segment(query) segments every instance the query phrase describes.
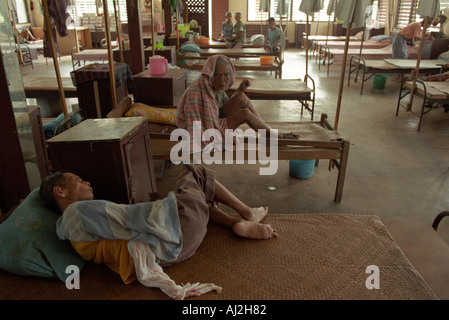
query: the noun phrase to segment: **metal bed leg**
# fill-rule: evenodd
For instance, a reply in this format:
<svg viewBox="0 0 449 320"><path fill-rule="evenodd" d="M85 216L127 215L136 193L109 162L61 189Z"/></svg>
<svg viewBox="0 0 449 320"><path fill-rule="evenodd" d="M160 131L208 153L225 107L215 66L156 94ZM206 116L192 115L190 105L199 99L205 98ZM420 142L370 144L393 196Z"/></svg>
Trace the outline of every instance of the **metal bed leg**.
<svg viewBox="0 0 449 320"><path fill-rule="evenodd" d="M432 224L432 227L436 232L441 221L444 217L449 216L449 211L444 211L440 213L439 213L434 220Z"/></svg>

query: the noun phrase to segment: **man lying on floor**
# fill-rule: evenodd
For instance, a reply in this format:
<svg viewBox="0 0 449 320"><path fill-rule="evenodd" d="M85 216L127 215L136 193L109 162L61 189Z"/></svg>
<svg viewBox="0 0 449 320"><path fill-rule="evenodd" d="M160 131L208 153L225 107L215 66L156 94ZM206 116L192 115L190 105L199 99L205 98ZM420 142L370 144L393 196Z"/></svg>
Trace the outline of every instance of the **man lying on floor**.
<svg viewBox="0 0 449 320"><path fill-rule="evenodd" d="M99 263L103 263L119 274L126 284L138 279L145 286L159 288L173 299L182 299L189 296L202 294L214 290L220 291L221 288L213 284L188 284L181 286L177 285L163 272L161 267L180 262L192 256L204 239L209 221L229 228L238 236L253 239L267 239L277 236L277 232L270 225L259 223L268 213L268 207L251 208L244 204L214 178L214 172L199 165L184 165L175 187L164 199L153 202L125 205L103 200L93 200L93 190L89 183L71 172L58 172L47 177L40 188L40 195L48 206L63 213L57 224L58 238L70 240L74 248L83 259ZM227 205L236 211L241 217L228 216L216 206L217 202Z"/></svg>

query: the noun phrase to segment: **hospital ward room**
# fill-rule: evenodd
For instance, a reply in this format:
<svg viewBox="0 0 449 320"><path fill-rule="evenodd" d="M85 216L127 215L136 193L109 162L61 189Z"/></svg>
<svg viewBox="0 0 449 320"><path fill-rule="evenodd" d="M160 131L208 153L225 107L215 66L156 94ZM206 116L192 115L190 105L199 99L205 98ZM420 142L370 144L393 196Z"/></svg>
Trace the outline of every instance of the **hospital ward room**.
<svg viewBox="0 0 449 320"><path fill-rule="evenodd" d="M433 0L7 0L0 2L0 299L7 308L10 300L119 301L139 300L151 304L133 305L154 310L159 307L175 319L186 315L214 317L250 316L286 317L299 310L298 301L449 300L449 157L449 1ZM160 306L151 301L184 300L183 304Z"/></svg>

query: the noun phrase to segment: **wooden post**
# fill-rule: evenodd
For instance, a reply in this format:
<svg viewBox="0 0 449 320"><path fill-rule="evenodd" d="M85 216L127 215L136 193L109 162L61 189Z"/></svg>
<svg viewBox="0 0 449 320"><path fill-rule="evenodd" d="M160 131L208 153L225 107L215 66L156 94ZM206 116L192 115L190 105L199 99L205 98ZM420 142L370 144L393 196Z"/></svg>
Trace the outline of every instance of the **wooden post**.
<svg viewBox="0 0 449 320"><path fill-rule="evenodd" d="M325 44L327 47L328 42L329 32L331 17L329 14L328 19L328 23L326 33L326 39Z"/></svg>
<svg viewBox="0 0 449 320"><path fill-rule="evenodd" d="M177 45L176 49L178 50L180 47L180 42L178 30L179 20L180 16L179 11L179 3L178 6L176 10L176 15L175 32L177 40Z"/></svg>
<svg viewBox="0 0 449 320"><path fill-rule="evenodd" d="M23 56L20 45L20 40L17 28L15 23L13 11L10 7L9 9L9 3L7 1L8 10L9 10L10 18L17 44L18 48L19 60L20 64L24 63Z"/></svg>
<svg viewBox="0 0 449 320"><path fill-rule="evenodd" d="M123 63L124 61L123 54L123 50L121 40L121 32L120 13L119 0L117 0L117 4L116 5L116 0L113 0L114 11L115 15L116 27L116 32L118 44L119 52L119 57L120 63Z"/></svg>
<svg viewBox="0 0 449 320"><path fill-rule="evenodd" d="M155 1L151 0L151 32L152 40L151 38L152 44L152 56L155 56L155 42L154 25L155 25L154 20L154 2Z"/></svg>
<svg viewBox="0 0 449 320"><path fill-rule="evenodd" d="M340 113L344 82L346 67L348 52L350 33L352 26L352 21L348 26L346 35L345 44L344 54L342 66L341 73L340 85L338 98L337 102L337 106L335 119L334 130L338 130L339 119Z"/></svg>
<svg viewBox="0 0 449 320"><path fill-rule="evenodd" d="M109 69L110 79L111 98L112 102L112 109L116 107L117 103L115 79L114 63L111 45L111 39L109 21L109 16L108 11L107 0L103 0L103 9L105 29L106 40L108 52Z"/></svg>
<svg viewBox="0 0 449 320"><path fill-rule="evenodd" d="M130 47L129 53L130 57L129 61L127 61L131 69L133 75L141 72L145 70L145 66L148 61L145 61L143 46L142 27L142 22L140 6L140 0L127 0L126 3L127 7L128 27Z"/></svg>
<svg viewBox="0 0 449 320"><path fill-rule="evenodd" d="M50 18L48 4L47 0L43 0L44 18L45 26L46 24L47 35L50 46L51 51L56 75L62 108L65 117L69 116L68 115L67 105L66 103L60 71L53 35ZM66 123L68 128L70 125L70 121Z"/></svg>
<svg viewBox="0 0 449 320"><path fill-rule="evenodd" d="M366 25L364 25L363 28L362 40L361 41L359 54L360 58L362 56L363 46L366 30ZM358 78L360 65L361 59L358 59L357 67L356 72L356 77L355 75L356 82Z"/></svg>
<svg viewBox="0 0 449 320"><path fill-rule="evenodd" d="M76 20L73 21L74 27L75 39L76 47L75 45L76 51L74 52L79 52L79 41L77 31L76 24ZM78 17L77 14L77 7L75 3L75 16Z"/></svg>
<svg viewBox="0 0 449 320"><path fill-rule="evenodd" d="M307 86L308 65L308 58L309 42L308 37L309 39L309 31L310 27L309 22L309 15L307 15L306 22L306 41L305 45L306 49L306 73L305 82Z"/></svg>
<svg viewBox="0 0 449 320"><path fill-rule="evenodd" d="M416 92L416 79L419 73L420 61L421 61L423 48L424 43L428 25L428 17L425 17L424 22L423 30L419 48L417 62L415 70L411 72L411 77L412 75L413 82L410 94L410 99L406 106L406 111L411 111L415 92Z"/></svg>

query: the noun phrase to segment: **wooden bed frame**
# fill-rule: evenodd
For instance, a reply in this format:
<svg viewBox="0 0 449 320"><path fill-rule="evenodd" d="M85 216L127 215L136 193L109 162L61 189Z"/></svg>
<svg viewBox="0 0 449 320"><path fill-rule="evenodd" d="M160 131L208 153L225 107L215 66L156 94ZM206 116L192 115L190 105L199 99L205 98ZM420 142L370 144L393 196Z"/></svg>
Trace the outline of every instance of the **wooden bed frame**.
<svg viewBox="0 0 449 320"><path fill-rule="evenodd" d="M209 48L214 48L223 49L227 48L225 42L221 41L209 40L209 43L200 43L198 44L200 48L204 49ZM264 47L264 44L257 44L245 43L243 47L244 48L259 48Z"/></svg>
<svg viewBox="0 0 449 320"><path fill-rule="evenodd" d="M74 52L75 47L71 49L72 66L74 70L77 66L80 67L81 65L81 61L85 62L86 61L108 61L108 50L106 49L84 49L81 47L81 51L79 52Z"/></svg>
<svg viewBox="0 0 449 320"><path fill-rule="evenodd" d="M338 175L334 199L335 202L340 203L342 198L345 177L350 145L349 140L342 138L330 141L326 141L281 139L278 140L278 160L294 160L298 159L307 160L315 160L328 159L339 170ZM179 141L170 141L170 133L159 133L150 131L150 141L153 159L166 160L170 160L170 152L172 148ZM300 132L302 126L314 125L318 125L327 130L336 133L327 120L327 115L322 113L320 122L266 122L271 128L278 128L280 125L289 127L293 131ZM221 156L223 160L225 156L223 152ZM245 149L245 156L247 156L247 149ZM233 159L236 159L235 154Z"/></svg>
<svg viewBox="0 0 449 320"><path fill-rule="evenodd" d="M436 88L432 86L433 84L437 86L443 86L448 89L445 90L449 92L449 82L429 82L423 81L419 79L415 79L416 81L416 89L414 94L423 99L419 114L414 113L411 109L407 110L413 113L419 117L417 131L420 131L423 116L434 109L432 107L425 111L425 107L431 105L435 103L440 103L449 104L449 93L441 91ZM399 112L400 107L406 107L401 104L402 100L403 99L411 94L413 86L413 82L411 76L405 76L401 83L398 100L396 112L397 117Z"/></svg>
<svg viewBox="0 0 449 320"><path fill-rule="evenodd" d="M303 114L303 110L304 108L311 113L311 120L313 121L314 116L315 96L316 89L314 80L310 75L306 75L303 81L299 79L249 79L252 85L244 92L251 100L296 100L300 102L301 106L301 114ZM235 92L243 78L237 77L232 87L227 90L227 94L231 95ZM292 83L295 86L292 88ZM309 86L311 83L311 89Z"/></svg>
<svg viewBox="0 0 449 320"><path fill-rule="evenodd" d="M325 66L327 60L327 75L329 75L329 68L330 64L334 63L341 62L344 55L344 49L335 49L324 46L323 48L325 52L317 56L317 63L321 64L322 61ZM362 50L361 56L368 60L380 60L387 59L392 57L392 45L376 49L366 49ZM409 58L413 59L417 57L417 49L411 46L407 46L409 54ZM348 51L348 58L355 55L360 57L360 49L353 49L349 48Z"/></svg>
<svg viewBox="0 0 449 320"><path fill-rule="evenodd" d="M237 49L233 48L206 48L201 50L202 52L199 57L207 58L214 55L220 54L225 55L230 58L238 58L253 57L257 57L271 55L270 51L265 50L262 46L262 48L241 48Z"/></svg>
<svg viewBox="0 0 449 320"><path fill-rule="evenodd" d="M257 71L274 72L275 78L278 79L282 79L282 70L283 62L276 58L272 65L262 65L259 59L244 59L232 61L234 65L236 71ZM186 69L193 70L197 70L201 71L204 65L204 60L197 57L183 57L179 59L190 60L198 60L198 62L190 66L186 65L180 65L181 68Z"/></svg>
<svg viewBox="0 0 449 320"><path fill-rule="evenodd" d="M363 94L364 87L364 83L376 74L379 73L409 73L417 68L415 67L399 67L388 62L384 60L367 60L360 56L351 56L349 65L348 86L350 86L351 74L356 72L354 80L355 84L358 80L358 70L362 71L361 91L360 94ZM439 60L421 60L422 62L426 62L426 65L423 64L419 67L421 72L431 74L440 73L442 68L438 63L439 61L442 65L444 63ZM416 66L416 60L413 60L415 65ZM428 65L433 63L434 63L434 66Z"/></svg>
<svg viewBox="0 0 449 320"><path fill-rule="evenodd" d="M287 132L298 132L301 136L301 127L312 126L318 126L330 133L334 134L338 138L331 140L306 140L278 139L278 160L294 160L298 159L307 160L315 160L326 159L330 160L339 171L337 181L334 199L337 203L341 202L345 177L350 145L349 141L339 136L327 120L327 114L322 113L320 121L316 122L311 121L305 122L266 122L271 128L288 127ZM150 136L150 142L153 159L170 161L170 152L172 148L179 141L170 141L170 134L177 127L168 125L149 124ZM130 98L125 98L122 102L107 115L106 118L122 117L130 107L132 103ZM224 152L221 157L224 159Z"/></svg>
<svg viewBox="0 0 449 320"><path fill-rule="evenodd" d="M58 84L56 78L52 77L36 77L23 77L23 82L26 98L59 98L59 89ZM73 83L71 78L61 78L64 92L66 98L73 98L78 97L77 90Z"/></svg>

